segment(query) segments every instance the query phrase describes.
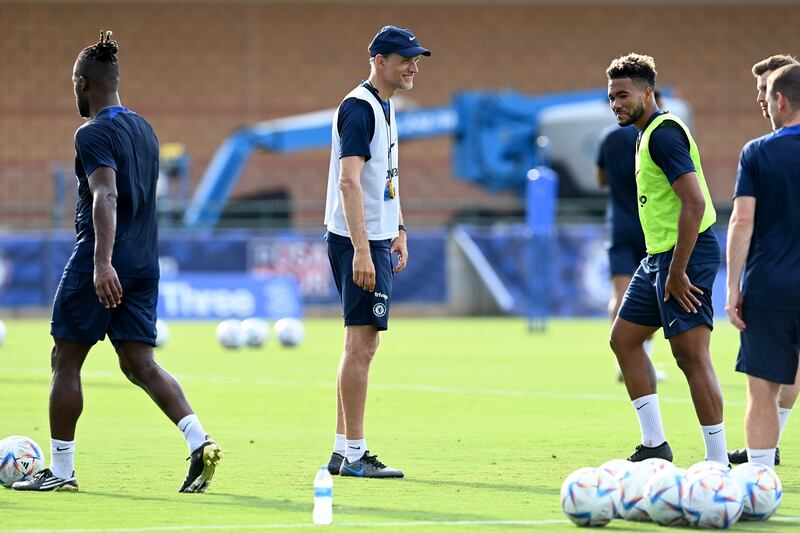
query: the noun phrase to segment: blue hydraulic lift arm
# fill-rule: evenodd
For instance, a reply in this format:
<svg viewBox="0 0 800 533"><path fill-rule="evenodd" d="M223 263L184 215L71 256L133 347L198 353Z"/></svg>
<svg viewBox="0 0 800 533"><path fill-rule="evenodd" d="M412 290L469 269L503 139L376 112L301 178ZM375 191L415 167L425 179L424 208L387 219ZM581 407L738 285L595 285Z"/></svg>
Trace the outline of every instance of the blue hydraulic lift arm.
<svg viewBox="0 0 800 533"><path fill-rule="evenodd" d="M257 148L276 153L289 153L331 147L331 123L335 109L321 111L262 122L236 131L223 142L214 155L182 218L186 228L209 228L215 225L226 202L238 179L242 174L252 152ZM416 139L454 134L457 127L457 116L453 106L401 111L396 114L399 139Z"/></svg>

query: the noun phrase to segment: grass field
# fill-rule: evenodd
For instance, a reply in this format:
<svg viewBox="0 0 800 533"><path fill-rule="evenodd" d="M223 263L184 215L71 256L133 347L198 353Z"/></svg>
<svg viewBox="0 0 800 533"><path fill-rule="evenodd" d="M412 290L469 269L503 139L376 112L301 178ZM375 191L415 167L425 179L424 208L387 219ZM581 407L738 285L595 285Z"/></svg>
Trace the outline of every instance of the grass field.
<svg viewBox="0 0 800 533"><path fill-rule="evenodd" d="M406 470L405 480L334 479L334 525L400 531L504 529L575 530L560 510L559 491L562 479L576 468L627 456L639 440L638 424L622 385L614 380L612 356L607 344L608 324L604 321L555 321L545 335L529 335L519 319L394 319L373 366L367 412L367 437L370 449L389 464ZM243 531L311 526L312 481L318 466L327 462L333 441L334 382L342 341L340 320L307 319L307 340L296 349L281 348L273 339L261 350L226 351L215 342L213 324L171 323L172 340L158 354L161 364L178 376L203 424L224 449L224 457L208 494L177 494L177 488L185 475L187 450L180 434L140 390L123 379L109 343L97 346L84 367L85 410L78 426L76 464L80 493L31 494L0 490L0 531ZM37 440L49 456L47 409L50 340L47 321L6 320L9 336L0 350L0 435L25 434ZM685 467L703 458L702 440L683 379L671 359L665 340L657 341L655 360L670 376L659 388L666 434L675 452L675 463ZM797 531L800 526L800 415L795 415L783 437L781 475L785 492L782 508L769 523L738 523L734 529L746 531ZM719 322L712 347L726 402L728 445L736 448L743 443L744 378L732 371L738 339L732 327ZM614 520L608 530L655 530L659 526Z"/></svg>

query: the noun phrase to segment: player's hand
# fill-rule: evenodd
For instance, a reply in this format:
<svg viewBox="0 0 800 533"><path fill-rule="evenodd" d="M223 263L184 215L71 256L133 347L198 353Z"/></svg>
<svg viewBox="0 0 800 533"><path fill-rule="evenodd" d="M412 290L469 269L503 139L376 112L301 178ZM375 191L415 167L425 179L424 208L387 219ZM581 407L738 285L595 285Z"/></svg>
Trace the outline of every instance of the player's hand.
<svg viewBox="0 0 800 533"><path fill-rule="evenodd" d="M395 274L402 271L406 268L408 260L408 253L406 231L400 231L398 237L394 238L391 243L390 252L397 254L398 260L393 270Z"/></svg>
<svg viewBox="0 0 800 533"><path fill-rule="evenodd" d="M123 292L118 276L113 266L110 264L105 264L95 265L94 272L94 284L97 295L101 303L106 309L115 308L120 304Z"/></svg>
<svg viewBox="0 0 800 533"><path fill-rule="evenodd" d="M353 272L353 280L356 285L366 291L371 292L375 289L376 277L374 265L371 258L370 249L361 250L355 249L352 266Z"/></svg>
<svg viewBox="0 0 800 533"><path fill-rule="evenodd" d="M685 272L674 272L670 270L666 280L665 287L664 302L667 302L671 297L675 299L682 308L687 312L697 314L697 307L702 307L702 304L694 294L703 295L703 291L691 283Z"/></svg>
<svg viewBox="0 0 800 533"><path fill-rule="evenodd" d="M742 315L743 296L739 288L737 287L734 289L729 289L726 300L725 310L729 320L734 327L735 327L740 331L746 330L746 325L743 320Z"/></svg>

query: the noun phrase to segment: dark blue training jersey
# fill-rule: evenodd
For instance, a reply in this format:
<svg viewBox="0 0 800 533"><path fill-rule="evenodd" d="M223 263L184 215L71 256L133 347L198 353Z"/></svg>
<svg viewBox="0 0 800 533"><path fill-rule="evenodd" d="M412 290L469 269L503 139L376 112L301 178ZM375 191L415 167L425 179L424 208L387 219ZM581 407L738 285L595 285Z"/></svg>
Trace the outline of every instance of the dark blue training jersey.
<svg viewBox="0 0 800 533"><path fill-rule="evenodd" d="M612 246L616 243L627 242L641 243L641 247L644 248L644 237L640 222L638 213L635 172L635 147L638 134L637 129L633 126L619 128L615 126L606 135L601 142L598 152L596 165L605 172L609 189L609 200L607 212L607 222L609 226L609 236Z"/></svg>
<svg viewBox="0 0 800 533"><path fill-rule="evenodd" d="M748 142L741 151L734 197L749 196L756 198L754 229L743 277L744 305L791 310L800 310L800 212L797 208L797 203L800 198L800 126L791 126Z"/></svg>
<svg viewBox="0 0 800 533"><path fill-rule="evenodd" d="M157 138L151 126L144 118L122 106L114 106L102 110L96 117L79 128L75 135L76 156L75 169L78 185L78 200L75 220L77 243L65 269L88 273L93 273L95 234L92 216L92 196L87 178L101 165L116 170L117 204L117 218L115 240L112 256L112 264L120 277L159 278L157 240L156 191L159 163L159 151Z"/></svg>
<svg viewBox="0 0 800 533"><path fill-rule="evenodd" d="M691 172L697 172L691 158L689 141L683 129L676 123L666 119L650 134L649 151L654 163L662 169L671 186L681 175ZM644 129L658 116L665 112L658 110L648 121Z"/></svg>
<svg viewBox="0 0 800 533"><path fill-rule="evenodd" d="M337 126L340 137L340 151L339 158L351 156L362 156L367 162L371 157L369 147L375 132L375 120L372 108L368 102L352 97L344 100L339 106ZM366 81L361 84L368 89L382 105L386 121L390 121L389 103L381 100L376 90Z"/></svg>

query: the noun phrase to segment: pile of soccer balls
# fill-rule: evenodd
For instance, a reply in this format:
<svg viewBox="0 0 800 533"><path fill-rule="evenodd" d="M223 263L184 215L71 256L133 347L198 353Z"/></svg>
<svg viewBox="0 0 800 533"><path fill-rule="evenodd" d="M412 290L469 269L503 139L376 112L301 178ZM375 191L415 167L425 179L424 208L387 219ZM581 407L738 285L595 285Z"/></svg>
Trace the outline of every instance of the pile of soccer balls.
<svg viewBox="0 0 800 533"><path fill-rule="evenodd" d="M41 449L35 441L25 436L9 436L0 441L0 485L9 488L14 482L27 480L43 468L43 454Z"/></svg>
<svg viewBox="0 0 800 533"><path fill-rule="evenodd" d="M242 321L231 319L220 322L216 329L216 336L221 345L229 349L236 349L246 346L255 348L263 346L270 336L270 326L265 320L258 318L249 318ZM282 346L291 347L299 345L302 341L305 335L303 323L295 318L283 318L276 321L273 328L275 336Z"/></svg>
<svg viewBox="0 0 800 533"><path fill-rule="evenodd" d="M565 479L561 488L562 509L572 522L580 526L603 526L614 518L621 518L632 521L652 521L663 526L689 526L700 528L726 529L732 526L738 520L767 520L779 507L782 497L782 485L774 471L766 466L755 463L745 463L730 470L720 463L704 461L684 470L663 459L650 459L636 463L615 459L596 467L585 467L574 472Z"/></svg>

